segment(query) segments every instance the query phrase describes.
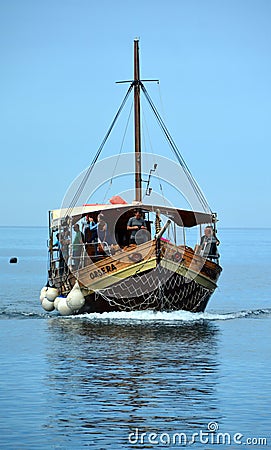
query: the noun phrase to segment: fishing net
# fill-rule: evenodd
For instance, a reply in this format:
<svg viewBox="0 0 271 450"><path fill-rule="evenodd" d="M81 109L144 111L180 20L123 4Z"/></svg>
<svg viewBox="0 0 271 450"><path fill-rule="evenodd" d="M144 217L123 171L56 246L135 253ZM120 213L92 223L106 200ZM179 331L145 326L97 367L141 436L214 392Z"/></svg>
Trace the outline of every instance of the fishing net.
<svg viewBox="0 0 271 450"><path fill-rule="evenodd" d="M113 286L95 292L95 301L102 297L111 306L119 310L129 311L138 309L142 310L151 309L162 311L182 309L192 311L200 311L202 306L206 304L212 292L208 289L191 280L175 272L169 277L169 271L159 265L157 268L147 273L135 275L119 282Z"/></svg>

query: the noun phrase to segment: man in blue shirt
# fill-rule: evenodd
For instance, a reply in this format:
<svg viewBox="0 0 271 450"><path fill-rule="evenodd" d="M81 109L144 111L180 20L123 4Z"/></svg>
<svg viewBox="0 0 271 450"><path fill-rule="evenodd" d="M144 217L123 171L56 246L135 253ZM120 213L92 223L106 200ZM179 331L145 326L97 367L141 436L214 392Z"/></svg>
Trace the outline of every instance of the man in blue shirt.
<svg viewBox="0 0 271 450"><path fill-rule="evenodd" d="M87 214L85 220L85 221L83 224L84 238L84 242L87 243L97 242L98 238L98 234L97 229L98 225L94 221L94 219Z"/></svg>

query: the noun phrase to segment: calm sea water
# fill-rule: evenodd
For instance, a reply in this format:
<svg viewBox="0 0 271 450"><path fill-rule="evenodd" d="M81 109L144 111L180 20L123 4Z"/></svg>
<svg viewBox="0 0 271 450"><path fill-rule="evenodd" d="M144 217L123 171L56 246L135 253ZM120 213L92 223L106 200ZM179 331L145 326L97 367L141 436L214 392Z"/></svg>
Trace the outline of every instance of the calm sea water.
<svg viewBox="0 0 271 450"><path fill-rule="evenodd" d="M270 366L271 348L271 281L270 277L271 255L271 229L226 229L220 231L223 272L217 289L204 315L181 312L153 314L149 312L61 317L53 313L44 313L39 304L39 291L46 281L47 257L46 246L47 232L45 228L0 228L0 368L0 449L90 449L191 448L213 449L220 442L219 448L265 448L271 448L270 424L271 376ZM8 264L11 256L19 257L18 264Z"/></svg>

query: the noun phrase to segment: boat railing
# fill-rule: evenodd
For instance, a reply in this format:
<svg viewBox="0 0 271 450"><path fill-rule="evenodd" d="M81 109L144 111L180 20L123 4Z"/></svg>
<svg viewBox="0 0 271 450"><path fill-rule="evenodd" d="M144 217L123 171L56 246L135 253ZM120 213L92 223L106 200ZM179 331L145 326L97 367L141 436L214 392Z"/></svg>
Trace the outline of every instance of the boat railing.
<svg viewBox="0 0 271 450"><path fill-rule="evenodd" d="M62 277L68 274L69 270L67 262L67 257L66 259L59 248L54 248L51 250L50 269L51 277L53 278L58 277Z"/></svg>
<svg viewBox="0 0 271 450"><path fill-rule="evenodd" d="M194 250L195 255L200 256L205 259L212 261L218 264L219 264L219 261L220 255L218 252L215 254L209 254L208 251L204 252L199 244L196 244Z"/></svg>
<svg viewBox="0 0 271 450"><path fill-rule="evenodd" d="M96 261L98 261L103 258L112 255L111 246L105 241L98 241L100 242L95 242L79 244L71 246L70 253L69 261L69 265L72 270L78 270L87 266L91 264Z"/></svg>
<svg viewBox="0 0 271 450"><path fill-rule="evenodd" d="M115 246L109 245L107 241L97 241L99 242L94 242L78 244L70 244L65 246L65 250L57 247L51 249L51 260L50 267L51 271L54 276L64 276L69 270L74 271L84 268L107 257L113 256L118 250L123 251L119 246L117 250ZM201 246L196 245L193 251L191 247L191 252L196 256L213 262L219 265L219 259L220 255L218 253L214 255L208 254L202 254ZM163 252L163 257L168 255L172 249L170 245L165 245L164 240L162 245L166 247ZM175 252L179 248L181 246L175 248Z"/></svg>

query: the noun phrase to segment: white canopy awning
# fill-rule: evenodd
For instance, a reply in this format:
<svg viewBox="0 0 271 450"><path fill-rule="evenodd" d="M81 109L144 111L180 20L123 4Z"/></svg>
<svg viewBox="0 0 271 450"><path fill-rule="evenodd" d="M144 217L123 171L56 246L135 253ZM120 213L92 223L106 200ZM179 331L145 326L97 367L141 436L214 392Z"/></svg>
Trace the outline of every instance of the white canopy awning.
<svg viewBox="0 0 271 450"><path fill-rule="evenodd" d="M133 203L129 204L97 204L85 205L78 207L78 206L71 209L65 208L53 210L51 212L51 226L58 226L62 220L69 217L72 218L72 222L75 223L87 214L92 214L102 212L106 215L120 216L128 211L133 211L136 209L140 209L144 212L153 212L155 213L159 210L161 214L166 216L180 226L191 227L202 224L212 223L212 214L210 213L198 212L176 208L171 206L151 205L139 203Z"/></svg>

